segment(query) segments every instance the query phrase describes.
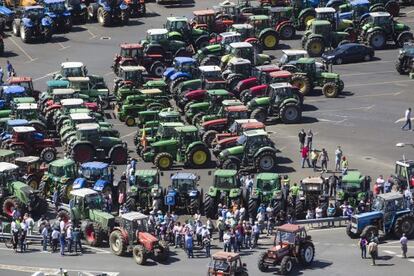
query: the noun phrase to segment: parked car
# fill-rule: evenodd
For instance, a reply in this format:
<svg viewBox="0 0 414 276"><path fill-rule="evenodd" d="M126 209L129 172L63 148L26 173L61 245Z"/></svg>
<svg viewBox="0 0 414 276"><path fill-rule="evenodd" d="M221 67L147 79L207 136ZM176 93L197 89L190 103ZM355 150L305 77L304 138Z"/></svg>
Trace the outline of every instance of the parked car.
<svg viewBox="0 0 414 276"><path fill-rule="evenodd" d="M369 46L361 44L355 43L348 43L339 46L333 50L324 52L322 55L322 58L325 62L335 64L340 64L350 62L354 62L369 61L373 58L375 53L373 48Z"/></svg>

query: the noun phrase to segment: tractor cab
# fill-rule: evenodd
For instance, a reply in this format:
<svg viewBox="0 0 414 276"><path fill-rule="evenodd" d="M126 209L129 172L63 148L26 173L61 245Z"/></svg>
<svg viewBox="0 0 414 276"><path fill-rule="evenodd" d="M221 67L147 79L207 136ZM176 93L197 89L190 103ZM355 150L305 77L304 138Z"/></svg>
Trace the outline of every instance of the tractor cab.
<svg viewBox="0 0 414 276"><path fill-rule="evenodd" d="M20 170L21 175L29 174L33 174L39 172L41 169L45 171L47 167L42 166L41 168L41 161L39 157L35 156L26 156L22 157L16 158L14 163L19 167L19 172Z"/></svg>
<svg viewBox="0 0 414 276"><path fill-rule="evenodd" d="M85 65L81 62L63 62L61 65L60 74L54 76L54 80L56 77L60 78L77 77L86 77L88 73L88 70L87 70Z"/></svg>
<svg viewBox="0 0 414 276"><path fill-rule="evenodd" d="M33 84L32 78L30 77L21 76L17 77L16 76L14 77L10 77L7 81L8 85L17 85L25 88L27 94L35 98L36 99L38 99L39 95L39 92L34 89Z"/></svg>
<svg viewBox="0 0 414 276"><path fill-rule="evenodd" d="M252 68L251 78L252 77L253 77L257 79L261 84L265 84L269 83L269 74L272 74L270 73L280 71L280 67L274 64L265 64L267 65L256 66Z"/></svg>
<svg viewBox="0 0 414 276"><path fill-rule="evenodd" d="M230 44L227 50L227 53L236 58L240 58L250 60L248 61L253 62L255 58L254 59L255 53L255 49L252 44L251 44L247 42L236 42Z"/></svg>
<svg viewBox="0 0 414 276"><path fill-rule="evenodd" d="M94 182L99 179L102 179L107 181L111 181L112 175L110 172L109 168L109 164L101 162L97 162L96 161L92 162L89 162L81 164L79 169L78 172L79 175L84 178L88 181L94 181Z"/></svg>
<svg viewBox="0 0 414 276"><path fill-rule="evenodd" d="M74 212L78 212L77 216L82 219L86 219L90 217L90 211L100 211L105 210L105 201L102 194L94 190L87 188L83 188L79 189L71 190L70 194L72 198L69 203L70 206L77 206L77 210Z"/></svg>
<svg viewBox="0 0 414 276"><path fill-rule="evenodd" d="M19 167L16 165L11 163L5 162L0 162L0 187L3 189L7 187L7 183L12 182L10 181L18 180L19 172Z"/></svg>
<svg viewBox="0 0 414 276"><path fill-rule="evenodd" d="M270 19L271 17L272 24L276 24L282 20L289 20L293 15L293 7L285 6L283 7L271 7L269 11Z"/></svg>
<svg viewBox="0 0 414 276"><path fill-rule="evenodd" d="M255 129L257 130L250 130L246 131L238 138L237 143L239 145L243 145L245 146L244 150L244 154L248 156L252 156L258 149L265 146L269 146L274 147L274 143L269 137L268 133L264 130L260 129Z"/></svg>
<svg viewBox="0 0 414 276"><path fill-rule="evenodd" d="M194 17L192 20L192 24L193 28L206 30L210 32L220 33L226 30L228 26L229 26L234 22L231 20L227 20L219 19L219 21L216 17L216 13L214 10L210 9L205 9L207 10L202 10L194 11L193 13Z"/></svg>
<svg viewBox="0 0 414 276"><path fill-rule="evenodd" d="M351 206L355 206L361 200L365 200L369 196L370 190L370 186L371 178L367 176L363 176L359 171L349 171L344 177L343 175L340 185L340 189L338 192L338 196L339 200L343 201L347 200Z"/></svg>
<svg viewBox="0 0 414 276"><path fill-rule="evenodd" d="M147 30L146 39L150 44L163 44L167 42L168 40L168 31L169 30L161 28L163 29L151 29Z"/></svg>
<svg viewBox="0 0 414 276"><path fill-rule="evenodd" d="M279 60L278 64L280 67L284 65L293 64L294 64L301 58L302 58L306 57L307 53L307 51L305 50L295 50L289 49L287 50L282 50L282 52L283 54Z"/></svg>
<svg viewBox="0 0 414 276"><path fill-rule="evenodd" d="M120 219L116 221L119 222L119 227L125 230L128 236L129 245L132 246L133 243L137 241L137 236L139 232L146 233L148 232L148 217L145 215L139 212L131 211L133 212L124 213L120 214L119 218Z"/></svg>
<svg viewBox="0 0 414 276"><path fill-rule="evenodd" d="M137 43L125 43L120 45L120 52L118 56L123 59L134 59L134 60L143 55L143 46Z"/></svg>
<svg viewBox="0 0 414 276"><path fill-rule="evenodd" d="M250 60L241 58L232 58L228 63L226 67L225 71L231 72L231 74L238 74L244 76L250 76L252 69L252 64Z"/></svg>
<svg viewBox="0 0 414 276"><path fill-rule="evenodd" d="M210 65L208 66L201 66L198 68L200 73L200 77L201 81L204 86L203 89L207 90L212 89L224 89L226 86L226 82L222 77L222 72L220 66Z"/></svg>
<svg viewBox="0 0 414 276"><path fill-rule="evenodd" d="M240 10L237 5L237 4L227 0L220 3L219 2L219 6L215 7L215 8L220 16L221 15L226 18L235 18L240 15Z"/></svg>
<svg viewBox="0 0 414 276"><path fill-rule="evenodd" d="M232 43L236 42L240 42L242 39L241 40L241 35L239 32L235 31L227 31L229 32L225 32L218 34L220 35L215 36L210 40L210 44L214 44L219 43L223 47L225 47ZM233 24L231 28L235 26Z"/></svg>
<svg viewBox="0 0 414 276"><path fill-rule="evenodd" d="M299 199L303 202L304 209L311 209L323 203L329 203L329 192L326 188L326 182L327 180L320 176L318 177L310 177L310 176L301 180Z"/></svg>
<svg viewBox="0 0 414 276"><path fill-rule="evenodd" d="M371 3L370 1L366 0L352 0L344 4L340 5L339 8L339 18L342 19L359 20L364 14L368 14Z"/></svg>
<svg viewBox="0 0 414 276"><path fill-rule="evenodd" d="M174 17L167 17L167 21L164 27L166 29L171 33L172 32L176 32L180 33L183 37L184 40L192 39L192 28L189 23L188 18L184 16L178 16Z"/></svg>
<svg viewBox="0 0 414 276"><path fill-rule="evenodd" d="M88 77L68 77L69 85L69 87L78 92L84 91L88 91L91 89L90 86L90 78Z"/></svg>
<svg viewBox="0 0 414 276"><path fill-rule="evenodd" d="M275 190L281 190L281 186L280 177L278 174L272 173L261 173L257 175L256 182L256 189L261 190L264 195Z"/></svg>
<svg viewBox="0 0 414 276"><path fill-rule="evenodd" d="M324 20L315 20L311 21L309 28L310 29L312 34L320 35L327 38L330 37L332 30L332 25L330 21Z"/></svg>
<svg viewBox="0 0 414 276"><path fill-rule="evenodd" d="M233 24L230 28L231 31L236 32L239 34L240 34L240 40L234 42L239 42L239 41L248 39L249 38L253 38L255 37L254 28L251 24L244 23L242 24Z"/></svg>
<svg viewBox="0 0 414 276"><path fill-rule="evenodd" d="M369 13L369 19L368 23L369 23L374 26L379 26L384 28L393 26L393 20L391 15L387 12L373 12Z"/></svg>
<svg viewBox="0 0 414 276"><path fill-rule="evenodd" d="M249 16L247 23L253 26L253 27L257 33L262 30L271 27L271 24L270 17L266 15L251 15L253 16Z"/></svg>
<svg viewBox="0 0 414 276"><path fill-rule="evenodd" d="M192 173L176 173L171 176L172 183L171 188L179 193L186 193L190 191L196 191L200 177Z"/></svg>
<svg viewBox="0 0 414 276"><path fill-rule="evenodd" d="M60 88L58 89L54 89L52 93L52 99L53 103L59 103L64 99L78 98L79 94L74 89L70 88Z"/></svg>
<svg viewBox="0 0 414 276"><path fill-rule="evenodd" d="M227 170L219 169L214 172L214 187L223 190L237 189L240 188L240 181L236 170Z"/></svg>
<svg viewBox="0 0 414 276"><path fill-rule="evenodd" d="M96 119L91 116L87 113L72 113L70 114L69 115L69 124L74 127L75 127L80 124L95 123L96 121Z"/></svg>
<svg viewBox="0 0 414 276"><path fill-rule="evenodd" d="M198 131L197 127L191 125L187 126L175 127L175 137L178 142L178 145L184 150L186 149L188 145L192 143L192 142L199 141Z"/></svg>
<svg viewBox="0 0 414 276"><path fill-rule="evenodd" d="M197 70L196 65L196 60L192 58L186 57L176 57L175 59L174 57L173 65L176 72L186 72L191 73Z"/></svg>
<svg viewBox="0 0 414 276"><path fill-rule="evenodd" d="M69 114L70 110L73 109L82 108L84 107L84 103L83 99L77 98L70 98L68 99L62 99L60 103L61 103L62 109L61 109L63 114Z"/></svg>
<svg viewBox="0 0 414 276"><path fill-rule="evenodd" d="M295 98L298 94L299 96L299 89L293 86L289 83L283 82L285 83L273 83L269 85L269 93L270 101L273 103L278 103L288 98Z"/></svg>
<svg viewBox="0 0 414 276"><path fill-rule="evenodd" d="M117 75L119 79L123 81L127 81L131 82L137 86L138 86L144 83L144 75L147 75L147 71L146 71L145 67L139 66L121 66L120 65L119 70Z"/></svg>
<svg viewBox="0 0 414 276"><path fill-rule="evenodd" d="M37 104L33 103L19 103L21 104L17 104L15 114L16 119L21 119L34 120L38 118L38 108Z"/></svg>
<svg viewBox="0 0 414 276"><path fill-rule="evenodd" d="M100 138L99 125L100 124L94 123L83 123L81 124L77 124L76 127L77 131L76 134L77 140L82 141L93 141L98 142Z"/></svg>
<svg viewBox="0 0 414 276"><path fill-rule="evenodd" d="M184 126L185 125L181 122L161 122L158 127L154 138L155 141L166 140L171 139L175 134L175 128Z"/></svg>
<svg viewBox="0 0 414 276"><path fill-rule="evenodd" d="M13 128L12 137L13 142L16 143L32 144L36 141L40 141L44 139L45 137L43 133L37 132L35 128L30 126L19 126Z"/></svg>
<svg viewBox="0 0 414 276"><path fill-rule="evenodd" d="M395 168L395 173L394 177L400 188L405 189L408 187L410 189L414 189L414 161L410 160L399 160L401 161L396 161Z"/></svg>
<svg viewBox="0 0 414 276"><path fill-rule="evenodd" d="M336 24L336 11L334 8L330 7L317 7L319 8L315 8L316 14L316 20L326 20L334 24L335 22Z"/></svg>
<svg viewBox="0 0 414 276"><path fill-rule="evenodd" d="M129 184L136 187L137 189L141 189L146 190L150 188L151 189L155 186L159 187L160 179L158 170L137 170L135 173L134 178L134 182Z"/></svg>
<svg viewBox="0 0 414 276"><path fill-rule="evenodd" d="M29 126L29 121L25 119L7 119L3 132L0 135L2 141L6 140L10 137L14 127L19 126Z"/></svg>
<svg viewBox="0 0 414 276"><path fill-rule="evenodd" d="M26 95L26 91L24 87L16 85L12 85L10 86L3 86L2 89L2 95L3 101L0 101L1 105L0 108L4 108L4 107L12 102L14 98L25 97Z"/></svg>
<svg viewBox="0 0 414 276"><path fill-rule="evenodd" d="M69 159L59 159L52 162L48 165L47 175L55 180L61 179L64 180L63 182L70 179L74 179L76 176L76 164L73 160Z"/></svg>
<svg viewBox="0 0 414 276"><path fill-rule="evenodd" d="M295 255L299 254L298 249L299 249L298 245L303 242L311 240L311 237L307 235L305 227L300 225L290 224L285 224L276 228L276 233L274 239L274 245L276 245L267 251L272 251L276 253L282 255L276 257L282 258L286 255Z"/></svg>
<svg viewBox="0 0 414 276"><path fill-rule="evenodd" d="M0 150L0 162L6 162L11 163L15 161L16 157L16 156L15 152L11 150L1 149Z"/></svg>
<svg viewBox="0 0 414 276"><path fill-rule="evenodd" d="M210 262L208 266L207 276L225 275L231 276L242 275L247 274L246 264L241 262L241 256L237 253L225 252L221 251L213 254Z"/></svg>

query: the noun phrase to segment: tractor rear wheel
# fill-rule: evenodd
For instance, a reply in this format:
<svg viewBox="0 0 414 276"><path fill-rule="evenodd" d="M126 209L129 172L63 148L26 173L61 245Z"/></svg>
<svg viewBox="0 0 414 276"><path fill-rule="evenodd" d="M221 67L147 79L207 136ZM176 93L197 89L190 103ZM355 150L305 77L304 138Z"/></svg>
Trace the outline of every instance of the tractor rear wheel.
<svg viewBox="0 0 414 276"><path fill-rule="evenodd" d="M93 160L95 156L95 151L91 145L87 144L76 144L72 149L72 157L74 160L75 161L81 163L87 162Z"/></svg>
<svg viewBox="0 0 414 276"><path fill-rule="evenodd" d="M214 198L207 194L205 194L204 203L204 214L207 218L214 219L216 215L217 212L216 211L215 200Z"/></svg>
<svg viewBox="0 0 414 276"><path fill-rule="evenodd" d="M118 165L126 164L127 163L128 155L128 150L122 146L121 145L117 145L113 147L112 147L109 153L110 160L111 160L113 164Z"/></svg>
<svg viewBox="0 0 414 276"><path fill-rule="evenodd" d="M300 24L300 28L304 30L306 27L309 20L315 19L316 15L316 12L313 10L302 15L299 19Z"/></svg>
<svg viewBox="0 0 414 276"><path fill-rule="evenodd" d="M137 209L136 205L136 201L134 197L130 196L128 196L126 200L126 203L125 204L128 211L136 211Z"/></svg>
<svg viewBox="0 0 414 276"><path fill-rule="evenodd" d="M335 83L331 82L328 82L324 84L322 88L322 91L325 96L325 97L330 98L336 98L338 95L339 91L338 87Z"/></svg>
<svg viewBox="0 0 414 276"><path fill-rule="evenodd" d="M281 26L279 30L281 37L284 40L288 40L293 39L296 33L296 30L293 24L289 23L286 23Z"/></svg>
<svg viewBox="0 0 414 276"><path fill-rule="evenodd" d="M235 158L229 158L223 162L221 167L223 168L221 169L238 170L239 170L241 165L239 161Z"/></svg>
<svg viewBox="0 0 414 276"><path fill-rule="evenodd" d="M125 119L125 123L128 127L132 127L135 126L136 122L134 117L130 116L129 116Z"/></svg>
<svg viewBox="0 0 414 276"><path fill-rule="evenodd" d="M48 183L44 181L41 181L38 188L39 191L41 196L45 198L48 198L49 194L49 192Z"/></svg>
<svg viewBox="0 0 414 276"><path fill-rule="evenodd" d="M57 153L55 148L47 147L42 150L40 154L40 157L44 162L49 163L55 160L56 158Z"/></svg>
<svg viewBox="0 0 414 276"><path fill-rule="evenodd" d="M305 51L306 49L310 57L320 57L325 50L325 44L324 40L320 37L312 37L308 39L305 46Z"/></svg>
<svg viewBox="0 0 414 276"><path fill-rule="evenodd" d="M68 17L65 22L64 27L64 31L67 33L71 31L72 27L73 23L72 25L72 21L71 17Z"/></svg>
<svg viewBox="0 0 414 276"><path fill-rule="evenodd" d="M253 219L254 220L256 218L257 214L257 212L259 204L258 199L249 198L248 203L248 210L249 218Z"/></svg>
<svg viewBox="0 0 414 276"><path fill-rule="evenodd" d="M202 137L202 141L207 145L207 147L211 148L212 147L212 143L218 133L218 131L214 130L209 130L205 132Z"/></svg>
<svg viewBox="0 0 414 276"><path fill-rule="evenodd" d="M190 215L192 215L196 214L199 210L200 208L199 199L195 197L194 197L190 199L189 206L189 211Z"/></svg>
<svg viewBox="0 0 414 276"><path fill-rule="evenodd" d="M280 266L280 274L282 275L286 275L290 273L293 269L294 264L293 263L292 258L289 256L284 256L282 259Z"/></svg>
<svg viewBox="0 0 414 276"><path fill-rule="evenodd" d="M19 199L18 199L15 197L10 197L6 199L3 204L3 213L10 217L13 215L13 209L15 210L19 210L22 214L22 204Z"/></svg>
<svg viewBox="0 0 414 276"><path fill-rule="evenodd" d="M365 239L370 239L371 237L379 235L378 234L378 228L376 226L372 225L367 225L362 231L360 236L363 237L367 238Z"/></svg>
<svg viewBox="0 0 414 276"><path fill-rule="evenodd" d="M20 34L21 40L25 43L29 43L31 39L32 33L31 35L31 30L23 25L21 25L20 28Z"/></svg>
<svg viewBox="0 0 414 276"><path fill-rule="evenodd" d="M59 190L59 200L64 203L69 203L69 202L72 197L70 193L73 189L73 185L71 184L65 184L67 185L62 185Z"/></svg>
<svg viewBox="0 0 414 276"><path fill-rule="evenodd" d="M183 108L184 113L187 113L189 110L191 105L197 102L193 100L194 101L190 101L185 104Z"/></svg>
<svg viewBox="0 0 414 276"><path fill-rule="evenodd" d="M397 17L399 15L400 11L400 4L395 1L388 1L385 5L385 7L386 11L392 15L393 17Z"/></svg>
<svg viewBox="0 0 414 276"><path fill-rule="evenodd" d="M100 224L98 223L89 221L86 226L84 230L84 236L86 241L88 245L97 247L101 245L104 239L104 232Z"/></svg>
<svg viewBox="0 0 414 276"><path fill-rule="evenodd" d="M170 153L164 152L157 154L155 158L154 159L154 163L157 168L161 170L168 170L172 167L173 163L173 157Z"/></svg>
<svg viewBox="0 0 414 276"><path fill-rule="evenodd" d="M20 36L20 31L19 22L18 24L16 20L14 20L12 24L12 29L13 35L17 37Z"/></svg>
<svg viewBox="0 0 414 276"><path fill-rule="evenodd" d="M295 74L296 75L293 75L291 82L292 85L297 87L303 96L305 96L310 93L310 92L312 89L312 87L310 79L307 77L308 76Z"/></svg>
<svg viewBox="0 0 414 276"><path fill-rule="evenodd" d="M397 59L397 61L395 63L395 68L397 72L401 75L405 75L409 73L411 69L407 68L406 67L403 59Z"/></svg>
<svg viewBox="0 0 414 276"><path fill-rule="evenodd" d="M301 108L296 104L286 104L288 105L284 105L281 107L279 116L282 122L286 124L291 124L300 122L301 116Z"/></svg>
<svg viewBox="0 0 414 276"><path fill-rule="evenodd" d="M315 248L312 242L304 242L300 247L300 262L305 266L310 266L312 263L314 259L315 253Z"/></svg>
<svg viewBox="0 0 414 276"><path fill-rule="evenodd" d="M344 88L344 84L343 80L339 80L338 82L337 80L338 93L341 93L342 92Z"/></svg>
<svg viewBox="0 0 414 276"><path fill-rule="evenodd" d="M268 266L265 262L265 260L267 256L267 250L266 252L262 252L259 256L257 265L259 270L262 272L266 272L268 270Z"/></svg>
<svg viewBox="0 0 414 276"><path fill-rule="evenodd" d="M126 239L119 230L115 230L110 234L109 239L109 243L111 250L114 254L118 256L122 256L125 255L127 246L128 243Z"/></svg>
<svg viewBox="0 0 414 276"><path fill-rule="evenodd" d="M188 78L186 77L179 77L177 78L170 83L170 93L174 94L175 90L175 88L177 88L180 83L188 80Z"/></svg>
<svg viewBox="0 0 414 276"><path fill-rule="evenodd" d="M263 172L271 172L275 170L277 161L275 153L270 151L265 151L261 153L260 153L258 157L256 157L255 162L255 167L258 171Z"/></svg>
<svg viewBox="0 0 414 276"><path fill-rule="evenodd" d="M33 188L35 190L37 190L39 186L39 180L33 175L31 175L31 177L30 175L26 181L26 184Z"/></svg>
<svg viewBox="0 0 414 276"><path fill-rule="evenodd" d="M211 159L211 155L209 150L206 146L202 145L198 145L198 146L193 147L189 152L187 156L187 161L190 167L193 168L202 168L206 166L210 161Z"/></svg>
<svg viewBox="0 0 414 276"><path fill-rule="evenodd" d="M155 256L156 260L159 262L163 262L167 260L169 252L169 246L167 242L162 240L160 240L159 243L159 250L160 250Z"/></svg>
<svg viewBox="0 0 414 276"><path fill-rule="evenodd" d="M384 48L387 42L386 35L383 31L379 30L374 30L376 31L373 31L367 35L367 40L370 46L374 48L375 50L379 50Z"/></svg>
<svg viewBox="0 0 414 276"><path fill-rule="evenodd" d="M272 50L276 49L278 44L279 44L279 36L277 32L275 31L267 31L259 38L262 45L265 50Z"/></svg>
<svg viewBox="0 0 414 276"><path fill-rule="evenodd" d="M111 20L111 16L109 12L105 11L103 7L99 7L97 12L97 16L98 22L99 22L101 26L105 26L106 27L110 25Z"/></svg>
<svg viewBox="0 0 414 276"><path fill-rule="evenodd" d="M148 257L145 248L141 245L135 245L133 249L133 258L137 264L141 265L145 265L147 258Z"/></svg>
<svg viewBox="0 0 414 276"><path fill-rule="evenodd" d="M252 119L255 119L260 122L265 123L267 119L267 113L264 109L260 108L255 108L250 115L251 120Z"/></svg>
<svg viewBox="0 0 414 276"><path fill-rule="evenodd" d="M151 74L155 76L156 77L161 78L165 69L165 68L164 64L159 61L157 61L152 64L150 70Z"/></svg>
<svg viewBox="0 0 414 276"><path fill-rule="evenodd" d="M394 233L396 237L397 238L401 238L402 234L404 233L408 239L410 239L414 237L414 216L410 214L407 214L402 216L397 219L394 228Z"/></svg>

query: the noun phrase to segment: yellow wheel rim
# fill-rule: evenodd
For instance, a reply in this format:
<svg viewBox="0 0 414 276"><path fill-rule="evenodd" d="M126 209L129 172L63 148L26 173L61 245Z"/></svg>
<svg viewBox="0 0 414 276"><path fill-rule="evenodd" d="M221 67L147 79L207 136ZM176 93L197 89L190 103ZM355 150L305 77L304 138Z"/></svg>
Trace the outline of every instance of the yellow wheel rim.
<svg viewBox="0 0 414 276"><path fill-rule="evenodd" d="M275 46L277 41L276 37L272 35L268 35L264 40L264 43L267 48L271 48Z"/></svg>
<svg viewBox="0 0 414 276"><path fill-rule="evenodd" d="M66 188L66 197L69 199L73 198L71 197L73 196L69 193L73 190L73 186L71 185L67 185Z"/></svg>
<svg viewBox="0 0 414 276"><path fill-rule="evenodd" d="M309 16L306 16L304 20L306 25L309 23L307 22L313 19L315 19L315 17L311 15L307 15Z"/></svg>
<svg viewBox="0 0 414 276"><path fill-rule="evenodd" d="M311 48L312 52L315 53L319 53L321 51L322 47L320 43L312 43Z"/></svg>
<svg viewBox="0 0 414 276"><path fill-rule="evenodd" d="M199 165L201 165L205 163L207 159L207 155L204 151L200 150L198 151L196 151L193 155L192 159L193 159L194 164Z"/></svg>
<svg viewBox="0 0 414 276"><path fill-rule="evenodd" d="M297 87L298 87L298 88L302 93L305 86L304 82L300 81L296 81L292 84Z"/></svg>
<svg viewBox="0 0 414 276"><path fill-rule="evenodd" d="M28 184L29 186L36 190L38 187L38 182L35 180L31 180Z"/></svg>
<svg viewBox="0 0 414 276"><path fill-rule="evenodd" d="M135 123L135 119L133 118L128 118L126 122L127 125L129 126L133 126Z"/></svg>
<svg viewBox="0 0 414 276"><path fill-rule="evenodd" d="M169 158L165 157L161 157L163 158L160 158L159 162L159 166L164 169L169 167L170 166L170 162Z"/></svg>

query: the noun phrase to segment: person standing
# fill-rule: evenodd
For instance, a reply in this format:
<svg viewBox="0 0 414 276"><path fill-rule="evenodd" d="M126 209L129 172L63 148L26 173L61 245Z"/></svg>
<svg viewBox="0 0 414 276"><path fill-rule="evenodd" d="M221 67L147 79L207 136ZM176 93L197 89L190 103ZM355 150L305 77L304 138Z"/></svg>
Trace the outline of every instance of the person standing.
<svg viewBox="0 0 414 276"><path fill-rule="evenodd" d="M328 163L329 159L328 154L325 148L323 148L321 153L319 157L320 157L321 161L321 168L322 172L328 172Z"/></svg>
<svg viewBox="0 0 414 276"><path fill-rule="evenodd" d="M405 198L407 208L411 209L412 199L412 194L409 188L408 188L404 190L404 200Z"/></svg>
<svg viewBox="0 0 414 276"><path fill-rule="evenodd" d="M252 248L252 227L250 221L247 221L245 229L245 248L253 249Z"/></svg>
<svg viewBox="0 0 414 276"><path fill-rule="evenodd" d="M58 229L56 228L54 228L51 234L52 244L52 253L56 252L57 250L57 248L59 240L60 233Z"/></svg>
<svg viewBox="0 0 414 276"><path fill-rule="evenodd" d="M26 251L26 239L27 235L28 227L25 221L23 220L20 225L21 225L20 242L20 250L22 253Z"/></svg>
<svg viewBox="0 0 414 276"><path fill-rule="evenodd" d="M312 149L311 152L310 156L312 165L313 171L316 171L317 166L317 162L319 158L319 154L317 150L316 149Z"/></svg>
<svg viewBox="0 0 414 276"><path fill-rule="evenodd" d="M3 83L3 79L4 75L2 67L0 65L0 85L4 84Z"/></svg>
<svg viewBox="0 0 414 276"><path fill-rule="evenodd" d="M65 232L64 230L60 232L59 240L60 242L60 255L62 256L66 255L64 253L65 249L66 239L65 239L66 237Z"/></svg>
<svg viewBox="0 0 414 276"><path fill-rule="evenodd" d="M384 187L385 181L383 177L383 175L379 175L378 179L377 177L376 183L380 191L380 193L384 193Z"/></svg>
<svg viewBox="0 0 414 276"><path fill-rule="evenodd" d="M261 232L259 225L260 224L256 221L254 226L252 227L253 239L253 248L254 248L258 245L258 241L260 234L260 230Z"/></svg>
<svg viewBox="0 0 414 276"><path fill-rule="evenodd" d="M403 233L401 238L400 241L402 252L403 257L406 258L407 258L408 243L408 239L406 237L405 233Z"/></svg>
<svg viewBox="0 0 414 276"><path fill-rule="evenodd" d="M223 236L223 248L224 252L231 252L231 233L229 228L226 233Z"/></svg>
<svg viewBox="0 0 414 276"><path fill-rule="evenodd" d="M361 237L359 240L359 245L361 252L361 257L362 259L366 259L367 257L366 258L367 245L368 241L367 241L366 237Z"/></svg>
<svg viewBox="0 0 414 276"><path fill-rule="evenodd" d="M17 248L19 241L20 223L18 219L17 220L13 220L11 224L12 239L13 247L14 251L17 252Z"/></svg>
<svg viewBox="0 0 414 276"><path fill-rule="evenodd" d="M6 62L6 67L8 74L8 78L12 77L14 70L13 66L12 65L8 59Z"/></svg>
<svg viewBox="0 0 414 276"><path fill-rule="evenodd" d="M81 256L82 254L82 247L80 235L80 229L79 227L75 227L73 231L73 238L75 254L77 254L78 250L78 245L79 247L79 251Z"/></svg>
<svg viewBox="0 0 414 276"><path fill-rule="evenodd" d="M332 197L336 197L336 192L338 181L338 177L337 177L334 172L329 178L328 180L329 186L329 196Z"/></svg>
<svg viewBox="0 0 414 276"><path fill-rule="evenodd" d="M310 129L307 134L306 139L307 143L306 144L309 149L313 148L312 147L313 141L313 133Z"/></svg>
<svg viewBox="0 0 414 276"><path fill-rule="evenodd" d="M54 190L52 197L52 202L55 207L56 212L58 210L59 202L59 193L57 187L55 187Z"/></svg>
<svg viewBox="0 0 414 276"><path fill-rule="evenodd" d="M368 250L372 260L372 264L370 264L374 266L376 265L375 260L377 258L378 246L374 239L372 239L368 245Z"/></svg>
<svg viewBox="0 0 414 276"><path fill-rule="evenodd" d="M342 157L343 153L341 148L338 144L336 151L335 149L335 171L340 171L341 169L341 165Z"/></svg>
<svg viewBox="0 0 414 276"><path fill-rule="evenodd" d="M210 256L211 242L210 237L211 236L207 235L203 238L204 249L205 247L206 253L206 257L209 258Z"/></svg>
<svg viewBox="0 0 414 276"><path fill-rule="evenodd" d="M71 224L70 223L67 227L66 232L66 237L68 244L68 252L71 253L72 253L73 237L73 229Z"/></svg>
<svg viewBox="0 0 414 276"><path fill-rule="evenodd" d="M304 130L303 128L299 133L298 136L299 141L300 145L300 149L302 149L305 143L306 135L305 131Z"/></svg>
<svg viewBox="0 0 414 276"><path fill-rule="evenodd" d="M307 145L306 145L302 147L301 152L301 158L302 162L301 163L302 168L304 168L305 162L306 161L309 168L311 168L311 165L309 159L309 149Z"/></svg>
<svg viewBox="0 0 414 276"><path fill-rule="evenodd" d="M25 221L28 227L27 235L28 233L28 235L32 235L33 227L34 229L34 224L35 224L33 219L30 214L26 213L25 215L26 217Z"/></svg>
<svg viewBox="0 0 414 276"><path fill-rule="evenodd" d="M297 183L293 183L295 184L290 188L290 192L292 197L293 205L296 206L296 201L299 194L299 189L300 191L299 185L298 187Z"/></svg>
<svg viewBox="0 0 414 276"><path fill-rule="evenodd" d="M401 128L403 131L407 125L408 126L408 130L411 130L411 108L408 108L405 112L405 117L404 115L405 121L405 122L403 126Z"/></svg>
<svg viewBox="0 0 414 276"><path fill-rule="evenodd" d="M336 213L336 209L333 204L334 203L330 203L327 209L327 216L330 217L334 217ZM329 221L328 226L332 226L333 228L334 224L334 223L333 220L331 224Z"/></svg>
<svg viewBox="0 0 414 276"><path fill-rule="evenodd" d="M348 170L349 164L347 159L344 155L342 158L341 164L342 168L342 176L346 175Z"/></svg>
<svg viewBox="0 0 414 276"><path fill-rule="evenodd" d="M188 258L194 258L193 251L193 237L191 233L192 232L188 232L185 238L185 242Z"/></svg>
<svg viewBox="0 0 414 276"><path fill-rule="evenodd" d="M45 225L43 225L43 228L41 232L42 239L43 251L46 252L47 250L47 246L49 234L48 227Z"/></svg>

